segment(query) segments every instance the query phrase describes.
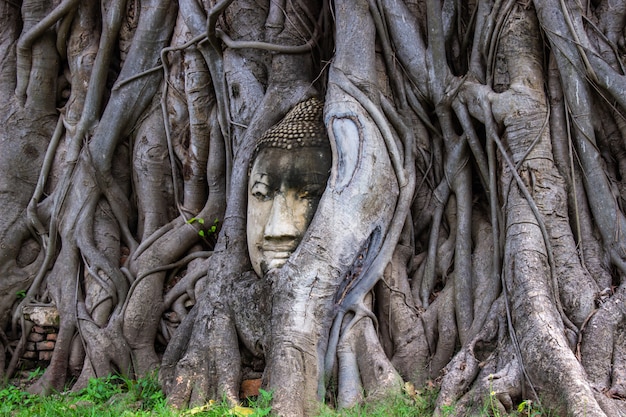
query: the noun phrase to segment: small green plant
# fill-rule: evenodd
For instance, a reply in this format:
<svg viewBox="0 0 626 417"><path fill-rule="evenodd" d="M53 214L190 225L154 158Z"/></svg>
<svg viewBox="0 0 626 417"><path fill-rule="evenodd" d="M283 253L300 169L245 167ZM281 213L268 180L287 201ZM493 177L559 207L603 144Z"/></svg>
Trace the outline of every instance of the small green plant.
<svg viewBox="0 0 626 417"><path fill-rule="evenodd" d="M36 368L28 373L27 377L27 381L31 381L36 379L42 376L45 370L39 367Z"/></svg>
<svg viewBox="0 0 626 417"><path fill-rule="evenodd" d="M421 414L419 415L430 415L434 411L439 390L436 387L432 382L427 383L421 390L417 390L413 384L409 382L404 384L404 392L412 401Z"/></svg>
<svg viewBox="0 0 626 417"><path fill-rule="evenodd" d="M33 403L34 399L31 395L26 392L21 390L17 387L13 385L9 385L0 391L0 415L6 415L12 410L21 407L28 406Z"/></svg>
<svg viewBox="0 0 626 417"><path fill-rule="evenodd" d="M254 410L253 417L262 417L270 415L271 407L272 393L262 389L259 389L259 396L255 399L248 399L249 408L250 407Z"/></svg>
<svg viewBox="0 0 626 417"><path fill-rule="evenodd" d="M204 219L200 217L192 217L185 223L190 224L197 223L201 225L200 229L197 234L203 238L211 235L216 233L218 224L219 224L219 219L216 218L211 226L205 229L201 227L206 223Z"/></svg>
<svg viewBox="0 0 626 417"><path fill-rule="evenodd" d="M540 408L536 406L532 400L524 400L518 405L517 410L518 414L522 416L529 417L539 417L546 414Z"/></svg>
<svg viewBox="0 0 626 417"><path fill-rule="evenodd" d="M78 392L77 396L81 400L92 402L97 404L105 402L115 395L123 392L122 386L123 382L122 378L116 375L112 375L104 378L94 378L89 381L87 387Z"/></svg>
<svg viewBox="0 0 626 417"><path fill-rule="evenodd" d="M498 407L497 406L497 402L498 400L496 396L498 394L491 388L489 393L488 402L488 407L490 411L490 414L494 416L495 417L501 417L501 413Z"/></svg>
<svg viewBox="0 0 626 417"><path fill-rule="evenodd" d="M26 290L20 290L16 292L16 295L17 299L24 299L26 296Z"/></svg>
<svg viewBox="0 0 626 417"><path fill-rule="evenodd" d="M149 410L166 407L167 403L165 396L162 391L156 374L154 374L147 377L136 380L131 380L127 382L129 389L129 394L132 395L133 399L142 403L140 409Z"/></svg>
<svg viewBox="0 0 626 417"><path fill-rule="evenodd" d="M440 408L443 416L453 416L455 413L455 406L453 405L442 405Z"/></svg>

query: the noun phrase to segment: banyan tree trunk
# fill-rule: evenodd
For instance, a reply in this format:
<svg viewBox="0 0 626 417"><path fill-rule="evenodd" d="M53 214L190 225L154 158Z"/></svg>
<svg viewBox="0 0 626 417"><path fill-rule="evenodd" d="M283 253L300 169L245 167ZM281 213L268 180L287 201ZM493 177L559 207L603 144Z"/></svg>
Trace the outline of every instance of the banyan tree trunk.
<svg viewBox="0 0 626 417"><path fill-rule="evenodd" d="M241 381L258 378L273 395L273 410L280 415L314 415L322 402L341 409L403 391L403 383L435 385L439 390L435 413L471 414L484 408L508 412L527 399L564 415L624 416L626 392L625 296L626 256L626 182L624 32L626 8L621 2L395 0L231 0L209 1L120 0L95 2L24 0L0 3L0 149L0 312L3 373L10 378L20 364L29 328L21 313L26 305L55 306L61 318L52 361L32 391L45 394L114 372L137 378L156 371L171 404L181 407L224 397L238 403ZM314 97L324 102L323 122L332 150L332 170L312 222L286 264L259 277L254 273L247 250L246 221L248 174L257 140L298 104Z"/></svg>

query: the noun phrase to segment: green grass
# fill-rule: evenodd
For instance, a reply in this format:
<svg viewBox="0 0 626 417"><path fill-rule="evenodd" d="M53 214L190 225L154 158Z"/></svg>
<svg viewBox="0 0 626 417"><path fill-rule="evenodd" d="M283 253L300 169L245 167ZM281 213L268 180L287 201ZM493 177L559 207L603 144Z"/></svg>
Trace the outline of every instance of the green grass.
<svg viewBox="0 0 626 417"><path fill-rule="evenodd" d="M410 394L405 394L382 399L374 402L365 401L364 403L349 409L335 410L329 407L323 406L318 417L360 417L364 416L373 417L422 417L431 416L435 407L435 403L438 391L432 388L421 391L415 391Z"/></svg>
<svg viewBox="0 0 626 417"><path fill-rule="evenodd" d="M82 417L86 416L103 417L141 417L145 416L168 417L184 417L253 416L260 417L269 415L271 395L264 391L259 398L251 402L250 407L232 407L225 401L218 403L212 402L206 406L180 411L169 407L155 376L134 381L115 376L111 377L91 380L86 388L78 392L62 393L45 397L30 394L13 385L9 385L0 391L0 416L23 417L43 416L41 417Z"/></svg>
<svg viewBox="0 0 626 417"><path fill-rule="evenodd" d="M231 407L227 401L213 402L203 406L181 411L169 407L155 375L135 381L116 376L91 380L86 388L78 392L66 393L43 397L30 394L13 385L9 385L0 391L0 416L23 417L41 416L50 417L81 417L85 416L104 417L113 416L134 417L146 416L167 417L207 417L230 416L245 417L249 416L260 417L271 415L271 393L262 390L258 398L248 401L247 406ZM373 402L366 402L351 409L338 411L326 406L321 407L318 417L379 417L424 417L432 415L438 391L434 387L416 390L412 387L402 395ZM540 412L529 402L523 402L516 411L508 416L532 417L546 415ZM494 409L489 410L488 401L483 415L505 417ZM454 415L454 407L444 410L444 415ZM34 373L33 378L40 376Z"/></svg>

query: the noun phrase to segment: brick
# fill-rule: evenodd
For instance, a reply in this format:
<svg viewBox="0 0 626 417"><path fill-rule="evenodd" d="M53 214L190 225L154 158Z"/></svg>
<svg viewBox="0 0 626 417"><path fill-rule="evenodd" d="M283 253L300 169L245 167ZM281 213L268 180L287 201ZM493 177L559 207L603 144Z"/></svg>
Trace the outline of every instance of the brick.
<svg viewBox="0 0 626 417"><path fill-rule="evenodd" d="M259 390L261 386L261 378L255 379L243 380L241 384L240 393L240 398L243 399L250 397L254 397L259 395Z"/></svg>
<svg viewBox="0 0 626 417"><path fill-rule="evenodd" d="M38 359L38 355L37 352L33 351L27 351L23 353L22 358L25 359Z"/></svg>
<svg viewBox="0 0 626 417"><path fill-rule="evenodd" d="M40 342L44 340L45 340L45 335L38 333L30 333L28 337L28 340L32 342Z"/></svg>
<svg viewBox="0 0 626 417"><path fill-rule="evenodd" d="M38 342L36 345L37 350L42 351L50 351L54 349L55 343L52 341L41 341L43 342Z"/></svg>
<svg viewBox="0 0 626 417"><path fill-rule="evenodd" d="M35 351L36 349L36 347L35 342L27 342L25 346L25 350L28 351Z"/></svg>
<svg viewBox="0 0 626 417"><path fill-rule="evenodd" d="M44 334L46 333L45 329L41 326L33 326L32 331L33 333Z"/></svg>
<svg viewBox="0 0 626 417"><path fill-rule="evenodd" d="M50 333L46 335L46 340L51 341L56 341L57 339L57 333Z"/></svg>
<svg viewBox="0 0 626 417"><path fill-rule="evenodd" d="M41 351L37 354L39 354L39 360L42 361L50 361L52 356L53 351Z"/></svg>

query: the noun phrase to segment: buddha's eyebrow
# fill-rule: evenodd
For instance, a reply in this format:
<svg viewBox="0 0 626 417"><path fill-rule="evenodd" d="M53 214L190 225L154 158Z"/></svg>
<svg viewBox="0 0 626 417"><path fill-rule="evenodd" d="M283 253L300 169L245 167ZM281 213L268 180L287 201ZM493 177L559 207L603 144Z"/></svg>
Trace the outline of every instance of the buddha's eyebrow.
<svg viewBox="0 0 626 417"><path fill-rule="evenodd" d="M266 173L256 173L253 179L255 184L258 183L267 183L269 180L269 175Z"/></svg>
<svg viewBox="0 0 626 417"><path fill-rule="evenodd" d="M303 175L302 175L299 182L304 183L310 183L319 184L324 183L326 182L328 177L326 174L320 173L308 173Z"/></svg>
<svg viewBox="0 0 626 417"><path fill-rule="evenodd" d="M301 190L312 188L321 188L325 184L327 180L327 176L323 174L308 173L297 177L290 180L285 183L290 187Z"/></svg>

